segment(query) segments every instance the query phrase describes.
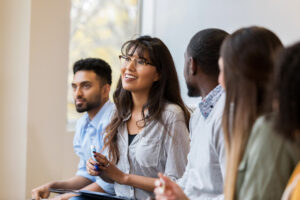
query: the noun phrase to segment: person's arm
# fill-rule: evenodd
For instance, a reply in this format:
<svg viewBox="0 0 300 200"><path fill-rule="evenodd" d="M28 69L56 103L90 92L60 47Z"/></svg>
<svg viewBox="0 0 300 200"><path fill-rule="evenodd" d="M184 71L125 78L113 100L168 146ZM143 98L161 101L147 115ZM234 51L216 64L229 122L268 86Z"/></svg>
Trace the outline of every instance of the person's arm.
<svg viewBox="0 0 300 200"><path fill-rule="evenodd" d="M74 190L80 189L94 182L84 177L80 176L75 176L67 180L57 181L49 183L50 187L50 188L59 189L76 189Z"/></svg>
<svg viewBox="0 0 300 200"><path fill-rule="evenodd" d="M80 189L92 183L92 181L84 177L79 176L75 176L67 180L57 181L50 182L44 185L38 187L32 190L32 198L38 200L41 198L48 198L50 193L50 188L57 189Z"/></svg>
<svg viewBox="0 0 300 200"><path fill-rule="evenodd" d="M105 192L102 188L98 186L98 184L94 182L95 183L92 183L80 189L81 190L85 190L97 192L101 192L103 193ZM53 198L50 200L67 200L71 198L72 197L78 196L77 194L71 193L67 193L60 195Z"/></svg>
<svg viewBox="0 0 300 200"><path fill-rule="evenodd" d="M128 185L145 190L153 192L154 188L154 184L155 178L153 178L142 176L132 174L128 174L124 173L120 170L113 164L108 161L105 156L99 153L94 153L95 157L98 162L99 169L103 172L96 171L93 165L97 163L91 159L87 162L87 168L89 173L94 176L98 176L100 175L103 180L116 182L120 184L127 185Z"/></svg>

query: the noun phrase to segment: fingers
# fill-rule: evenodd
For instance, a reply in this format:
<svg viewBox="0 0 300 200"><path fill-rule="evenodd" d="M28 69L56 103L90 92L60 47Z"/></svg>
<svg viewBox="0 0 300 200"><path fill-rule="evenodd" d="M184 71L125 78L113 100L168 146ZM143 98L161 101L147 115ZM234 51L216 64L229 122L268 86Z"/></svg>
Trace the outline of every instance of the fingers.
<svg viewBox="0 0 300 200"><path fill-rule="evenodd" d="M107 158L103 155L99 153L94 153L94 158L102 165L106 165L108 162Z"/></svg>
<svg viewBox="0 0 300 200"><path fill-rule="evenodd" d="M158 174L158 175L160 179L161 184L162 182L163 187L168 188L174 190L178 189L177 188L177 184L170 179L166 176L161 173Z"/></svg>
<svg viewBox="0 0 300 200"><path fill-rule="evenodd" d="M161 183L165 187L156 187L157 190L155 192L156 196L159 196L161 200L164 198L168 199L169 200L182 199L180 200L188 199L188 198L184 193L180 187L174 182L166 176L160 173L158 175ZM164 189L162 193L159 189L159 188L163 188ZM158 185L160 185L159 183L155 183Z"/></svg>
<svg viewBox="0 0 300 200"><path fill-rule="evenodd" d="M171 184L172 182L172 180L171 180L166 176L161 173L158 173L159 178L164 181L165 184Z"/></svg>
<svg viewBox="0 0 300 200"><path fill-rule="evenodd" d="M159 178L160 179L155 180L154 185L155 185L155 189L154 191L156 198L156 199L161 200L175 200L176 198L176 197L173 185L174 183L167 177L161 173L158 174Z"/></svg>
<svg viewBox="0 0 300 200"><path fill-rule="evenodd" d="M154 192L155 194L155 199L158 200L175 200L176 198L176 196L170 191L165 191L164 193L160 193L163 192L159 189L161 188L155 188Z"/></svg>
<svg viewBox="0 0 300 200"><path fill-rule="evenodd" d="M161 188L162 187L157 187L154 189L154 193L157 195L162 195L164 193Z"/></svg>
<svg viewBox="0 0 300 200"><path fill-rule="evenodd" d="M101 165L99 165L100 170L105 171L107 170L110 165L105 165L107 166Z"/></svg>
<svg viewBox="0 0 300 200"><path fill-rule="evenodd" d="M94 156L98 163L99 168L102 170L106 170L110 165L110 163L105 156L99 153L95 153Z"/></svg>
<svg viewBox="0 0 300 200"><path fill-rule="evenodd" d="M86 162L86 168L89 169L93 169L95 164L98 164L96 162L90 159Z"/></svg>
<svg viewBox="0 0 300 200"><path fill-rule="evenodd" d="M47 198L48 196L47 197L48 191L47 193L46 189L42 186L34 189L33 189L31 193L32 193L32 199L39 200L40 200L42 196L42 198Z"/></svg>
<svg viewBox="0 0 300 200"><path fill-rule="evenodd" d="M158 179L156 179L154 183L155 187L162 187L162 182Z"/></svg>
<svg viewBox="0 0 300 200"><path fill-rule="evenodd" d="M39 200L40 200L40 198L38 194L39 193L34 192L34 194L32 191L32 199Z"/></svg>
<svg viewBox="0 0 300 200"><path fill-rule="evenodd" d="M97 171L94 165L98 163L96 162L91 159L87 161L86 164L86 168L88 173L93 176L97 176L101 173L98 171Z"/></svg>
<svg viewBox="0 0 300 200"><path fill-rule="evenodd" d="M106 157L102 154L97 152L93 152L95 157L97 157L102 159L106 159Z"/></svg>
<svg viewBox="0 0 300 200"><path fill-rule="evenodd" d="M96 160L95 162L91 157L87 162L87 163L91 163L89 164L93 165L97 164Z"/></svg>
<svg viewBox="0 0 300 200"><path fill-rule="evenodd" d="M95 176L99 176L100 174L101 173L92 169L88 169L87 171L90 175Z"/></svg>

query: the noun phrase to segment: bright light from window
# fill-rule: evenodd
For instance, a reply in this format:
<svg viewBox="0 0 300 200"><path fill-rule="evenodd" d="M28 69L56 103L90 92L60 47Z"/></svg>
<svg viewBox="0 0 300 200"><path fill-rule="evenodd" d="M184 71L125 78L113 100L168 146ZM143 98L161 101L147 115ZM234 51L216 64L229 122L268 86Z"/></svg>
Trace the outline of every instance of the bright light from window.
<svg viewBox="0 0 300 200"><path fill-rule="evenodd" d="M68 84L67 114L68 124L68 129L74 129L76 121L80 116L76 111L73 100L71 84L73 77L72 67L75 62L80 59L90 57L97 57L103 59L111 65L113 73L113 79L111 96L115 88L119 77L119 63L118 56L120 53L120 48L124 42L135 37L140 33L139 28L139 7L138 0L72 0L71 17L70 48Z"/></svg>

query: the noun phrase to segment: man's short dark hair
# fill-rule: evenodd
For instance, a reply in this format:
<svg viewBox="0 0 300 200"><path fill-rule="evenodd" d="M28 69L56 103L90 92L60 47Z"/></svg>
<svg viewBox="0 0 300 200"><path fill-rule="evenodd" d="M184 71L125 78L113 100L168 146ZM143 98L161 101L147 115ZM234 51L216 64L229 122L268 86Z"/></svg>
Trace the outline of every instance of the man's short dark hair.
<svg viewBox="0 0 300 200"><path fill-rule="evenodd" d="M223 30L219 29L212 28L208 29L205 29L195 34L191 39L187 48L187 51L188 55L192 57L196 63L198 67L200 67L203 72L204 73L211 76L218 76L219 72L218 61L220 53L220 49L223 41L228 35L228 33Z"/></svg>
<svg viewBox="0 0 300 200"><path fill-rule="evenodd" d="M85 58L87 59L82 59L75 62L73 67L73 71L74 75L77 71L86 70L90 70L96 73L104 83L104 84L108 84L111 85L112 79L112 72L111 68L109 64L103 60L98 58Z"/></svg>

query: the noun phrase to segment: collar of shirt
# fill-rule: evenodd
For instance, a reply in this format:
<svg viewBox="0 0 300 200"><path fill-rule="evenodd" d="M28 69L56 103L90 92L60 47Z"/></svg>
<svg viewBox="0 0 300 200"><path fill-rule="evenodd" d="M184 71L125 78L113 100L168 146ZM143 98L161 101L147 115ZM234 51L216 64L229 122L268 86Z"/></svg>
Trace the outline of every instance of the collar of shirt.
<svg viewBox="0 0 300 200"><path fill-rule="evenodd" d="M206 120L207 118L224 91L222 87L219 85L213 89L205 98L201 99L200 103L199 104L199 108L202 115Z"/></svg>
<svg viewBox="0 0 300 200"><path fill-rule="evenodd" d="M100 124L101 118L103 121L102 117L103 115L106 111L106 110L110 108L109 106L110 102L109 99L101 108L98 112L94 117L93 120L90 120L88 115L87 113L84 115L85 119L85 127L89 125L94 127L97 131L98 129Z"/></svg>

